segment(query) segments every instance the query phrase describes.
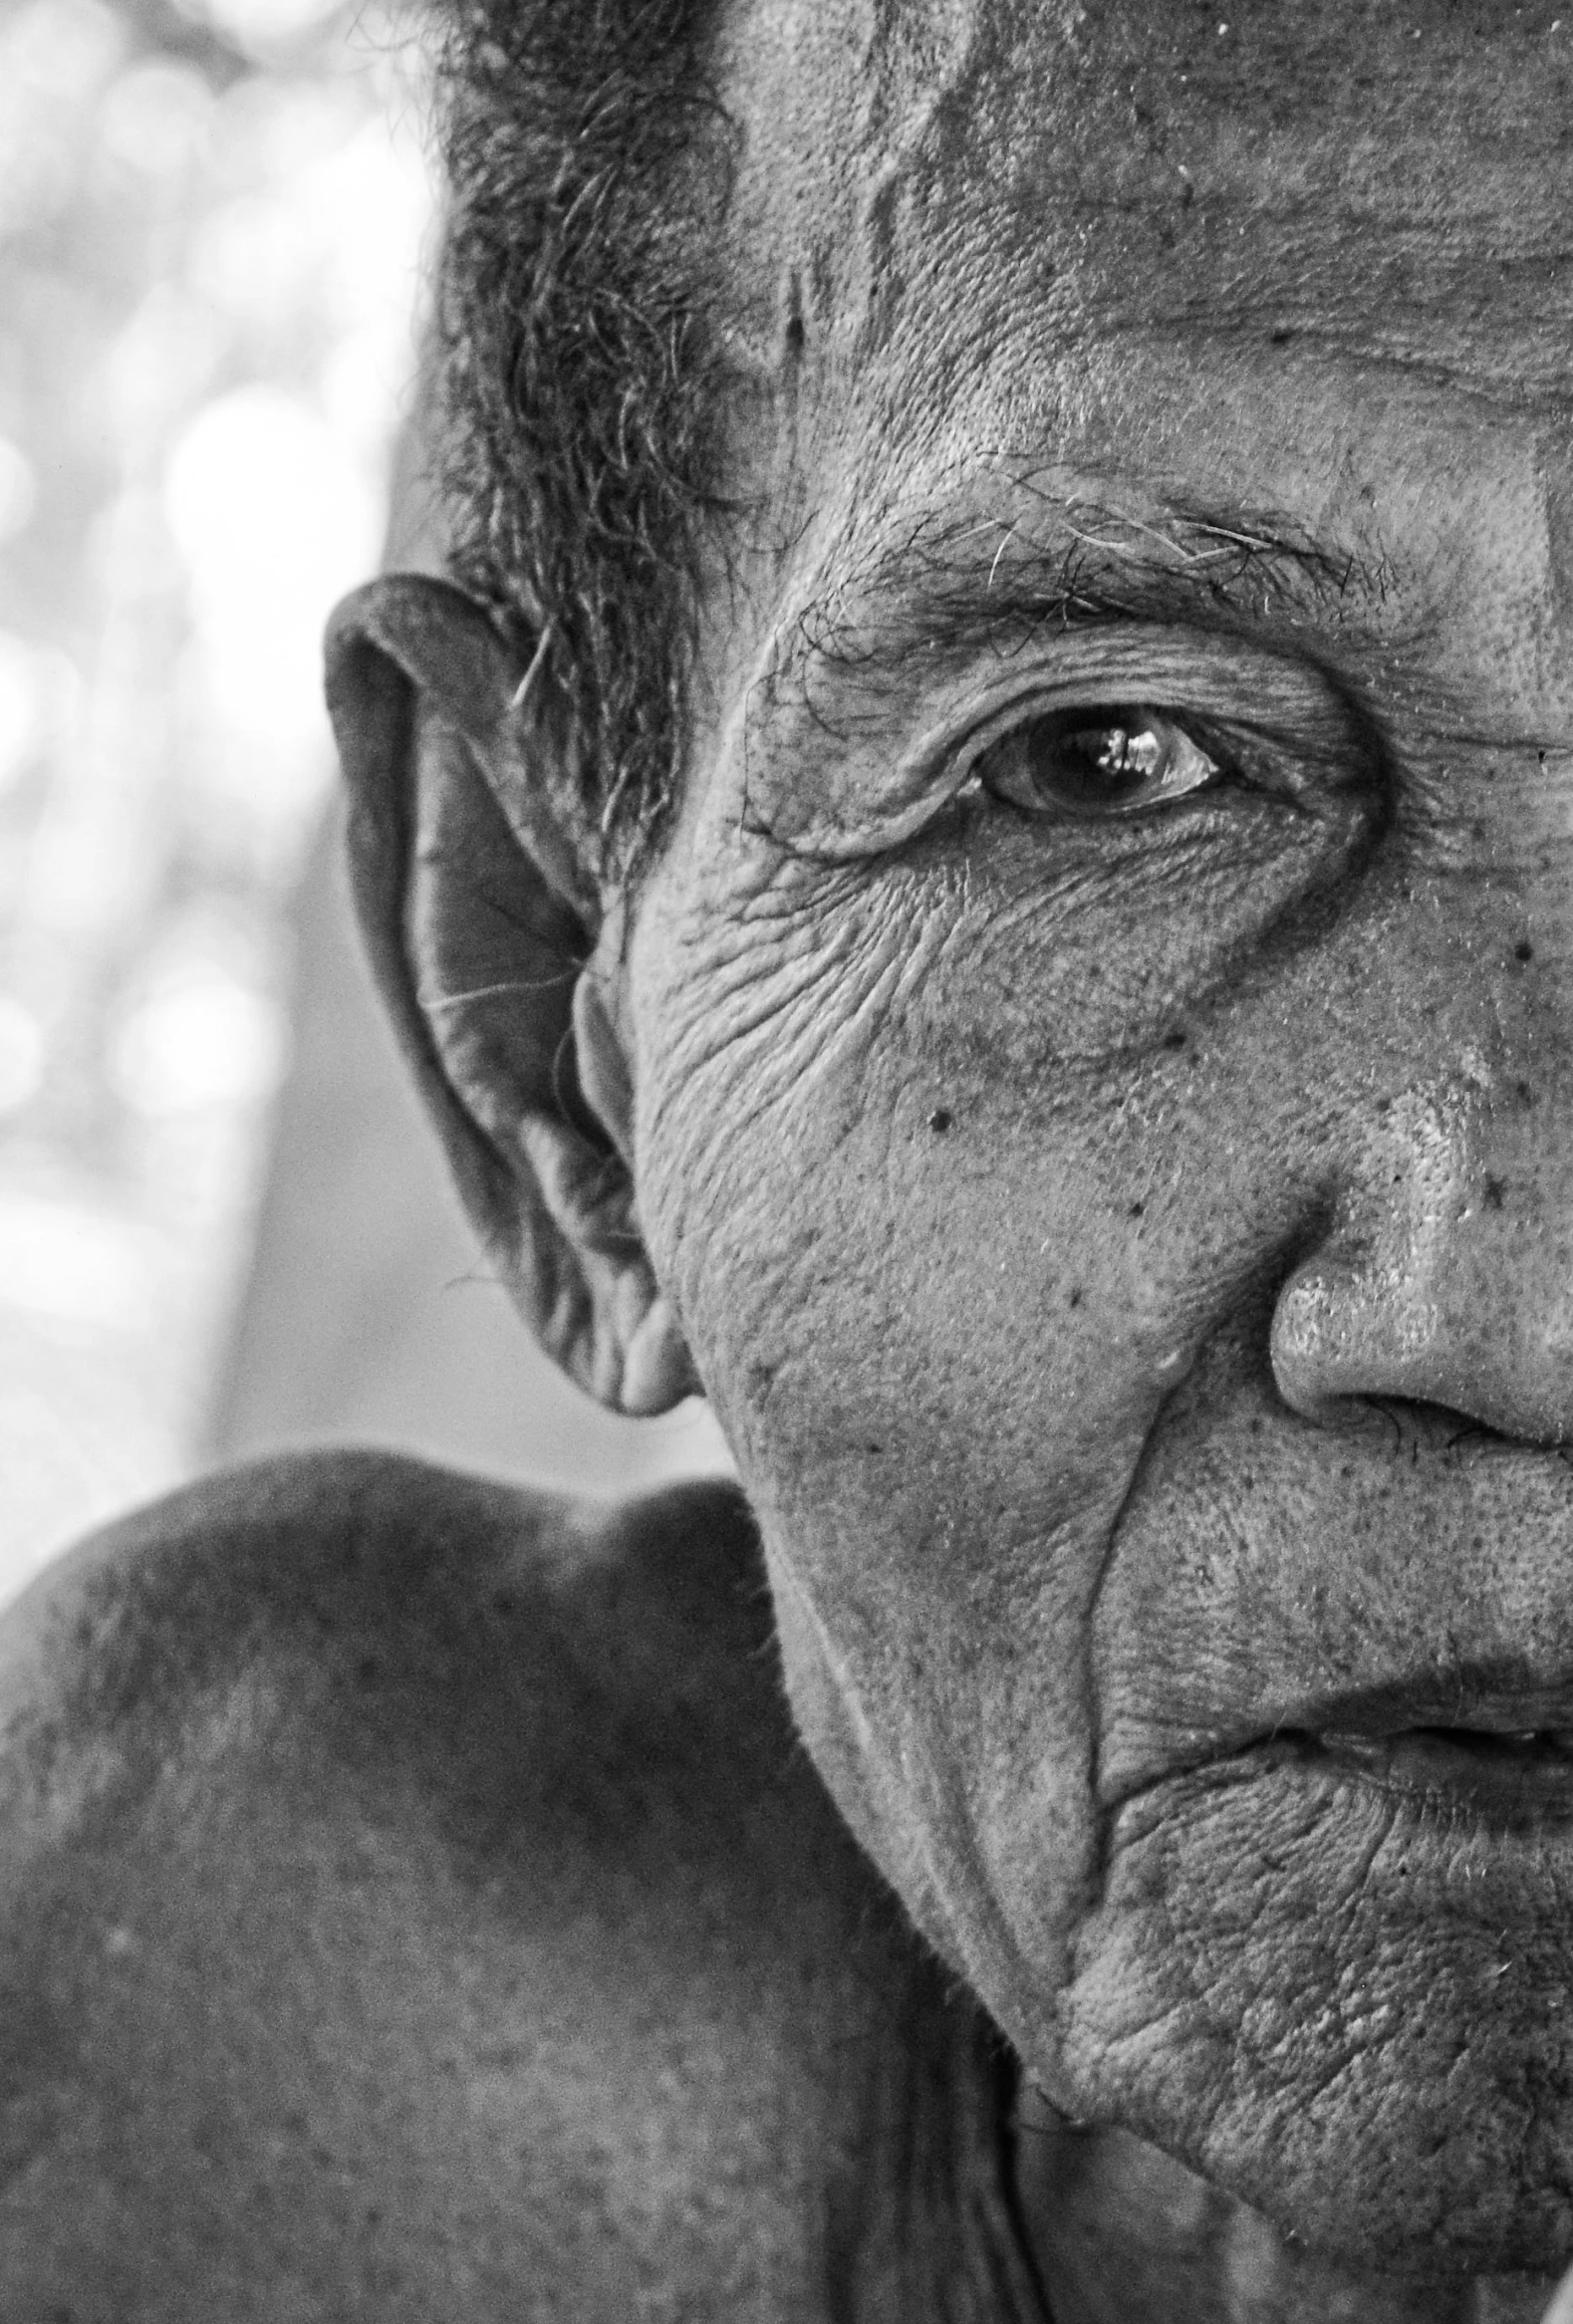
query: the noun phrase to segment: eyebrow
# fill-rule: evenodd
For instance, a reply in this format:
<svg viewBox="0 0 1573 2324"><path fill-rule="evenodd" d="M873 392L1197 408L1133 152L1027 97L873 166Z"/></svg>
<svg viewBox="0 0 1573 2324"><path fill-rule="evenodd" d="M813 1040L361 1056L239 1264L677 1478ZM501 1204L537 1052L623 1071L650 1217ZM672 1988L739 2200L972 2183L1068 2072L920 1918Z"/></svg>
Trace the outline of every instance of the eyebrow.
<svg viewBox="0 0 1573 2324"><path fill-rule="evenodd" d="M1388 559L1316 537L1282 512L1166 503L1157 516L1137 517L1091 498L1065 499L1036 491L1033 505L1012 520L922 510L885 532L832 587L811 597L789 621L785 659L804 675L815 669L898 674L918 656L1024 646L1046 627L1073 628L1124 621L1224 622L1237 633L1243 623L1351 625L1385 602L1392 576Z"/></svg>

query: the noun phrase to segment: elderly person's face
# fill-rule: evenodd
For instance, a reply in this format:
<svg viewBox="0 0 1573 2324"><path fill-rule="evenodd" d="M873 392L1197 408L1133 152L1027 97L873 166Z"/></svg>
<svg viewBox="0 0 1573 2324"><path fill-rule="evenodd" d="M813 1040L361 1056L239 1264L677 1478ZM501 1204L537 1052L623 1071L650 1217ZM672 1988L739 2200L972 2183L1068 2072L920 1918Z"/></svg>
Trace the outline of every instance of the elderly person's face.
<svg viewBox="0 0 1573 2324"><path fill-rule="evenodd" d="M726 92L748 131L735 196L747 484L769 504L756 546L714 590L705 665L711 706L680 823L606 957L633 1063L640 1217L764 1528L794 1703L815 1755L868 1847L1060 2104L1140 2131L1313 2239L1365 2253L1430 2243L1469 2265L1551 2263L1573 2236L1573 27L1542 7L1066 7L957 0L886 11L762 0L735 21Z"/></svg>

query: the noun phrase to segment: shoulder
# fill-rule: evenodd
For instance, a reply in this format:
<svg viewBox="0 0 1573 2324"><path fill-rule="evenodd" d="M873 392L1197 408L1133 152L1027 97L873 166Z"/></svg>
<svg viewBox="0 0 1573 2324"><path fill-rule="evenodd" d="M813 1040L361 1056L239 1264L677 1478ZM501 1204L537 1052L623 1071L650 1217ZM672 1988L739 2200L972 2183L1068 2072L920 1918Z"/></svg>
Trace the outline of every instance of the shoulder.
<svg viewBox="0 0 1573 2324"><path fill-rule="evenodd" d="M862 2076L917 1955L797 1749L774 1670L766 1589L747 1508L729 1488L693 1485L626 1510L586 1509L376 1455L265 1464L212 1479L88 1543L14 1609L0 1637L6 1882L0 1901L0 2309L16 2315L82 2296L126 2317L213 2309L228 2315L437 2317L459 2285L466 2315L810 2314L803 2277L822 2266L826 2187L855 2163Z"/></svg>
<svg viewBox="0 0 1573 2324"><path fill-rule="evenodd" d="M514 1749L552 1749L572 1701L614 1734L693 1702L722 1719L743 1707L784 1734L769 1654L770 1612L752 1521L736 1488L704 1481L622 1506L533 1493L389 1454L349 1452L270 1460L218 1473L95 1535L51 1569L0 1621L0 1715L45 1753L111 1729L127 1745L244 1683L257 1705L271 1688L281 1717L327 1708L346 1729L392 1721L412 1750L448 1712L506 1721Z"/></svg>
<svg viewBox="0 0 1573 2324"><path fill-rule="evenodd" d="M752 1521L735 1487L697 1481L637 1503L604 1504L533 1492L383 1452L344 1451L280 1457L219 1471L100 1531L51 1567L4 1617L5 1632L61 1649L63 1612L72 1618L71 1646L159 1638L173 1622L181 1650L164 1677L231 1659L236 1640L282 1642L305 1626L318 1640L391 1617L414 1590L427 1614L474 1618L527 1611L558 1629L576 1601L659 1579L693 1610L735 1612L737 1589L747 1596L760 1576ZM723 1583L720 1598L706 1597L700 1578Z"/></svg>
<svg viewBox="0 0 1573 2324"><path fill-rule="evenodd" d="M234 1779L301 1816L438 1817L449 1854L506 1860L528 1819L533 1850L552 1832L600 1859L616 1831L620 1866L636 1862L656 1891L676 1881L694 1844L706 1849L730 1814L760 1817L768 1800L802 1792L804 1775L775 1674L768 1600L751 1520L735 1489L705 1482L623 1507L537 1495L389 1455L348 1453L266 1462L218 1474L94 1536L41 1580L0 1622L0 1716L5 1722L4 1778L15 1814L43 1813L55 1829L68 1799L87 1807L103 1781L125 1802L142 1780L165 1786L176 1766L216 1796Z"/></svg>

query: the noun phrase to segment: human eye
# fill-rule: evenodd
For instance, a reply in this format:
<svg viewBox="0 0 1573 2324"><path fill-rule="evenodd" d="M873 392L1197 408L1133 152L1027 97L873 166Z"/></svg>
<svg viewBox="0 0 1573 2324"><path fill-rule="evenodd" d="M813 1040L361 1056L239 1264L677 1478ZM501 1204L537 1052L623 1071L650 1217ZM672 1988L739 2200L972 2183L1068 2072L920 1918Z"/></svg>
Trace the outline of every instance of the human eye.
<svg viewBox="0 0 1573 2324"><path fill-rule="evenodd" d="M970 770L982 788L1030 815L1094 819L1134 817L1216 785L1233 770L1218 744L1203 740L1176 714L1147 705L1099 703L1057 709L1019 723L980 751Z"/></svg>

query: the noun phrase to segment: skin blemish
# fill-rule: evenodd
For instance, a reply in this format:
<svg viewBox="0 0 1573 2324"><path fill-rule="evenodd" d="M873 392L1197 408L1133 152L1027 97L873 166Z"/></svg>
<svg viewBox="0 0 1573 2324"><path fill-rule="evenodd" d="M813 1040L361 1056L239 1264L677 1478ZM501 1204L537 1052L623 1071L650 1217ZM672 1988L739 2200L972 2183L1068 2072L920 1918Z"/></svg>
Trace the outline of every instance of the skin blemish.
<svg viewBox="0 0 1573 2324"><path fill-rule="evenodd" d="M786 367L791 367L801 362L804 353L806 338L802 281L797 269L793 268L787 273L782 301L782 340Z"/></svg>
<svg viewBox="0 0 1573 2324"><path fill-rule="evenodd" d="M1186 1043L1186 1035L1182 1030L1175 1029L1165 1036L1163 1046L1167 1049L1174 1051L1183 1048Z"/></svg>
<svg viewBox="0 0 1573 2324"><path fill-rule="evenodd" d="M1145 1203L1137 1200L1130 1205L1128 1215L1132 1218L1142 1218L1145 1214Z"/></svg>
<svg viewBox="0 0 1573 2324"><path fill-rule="evenodd" d="M1533 958L1533 945L1526 939L1522 939L1514 946L1514 956L1520 963L1529 963Z"/></svg>
<svg viewBox="0 0 1573 2324"><path fill-rule="evenodd" d="M1485 1208L1499 1211L1503 1206L1505 1194L1505 1180L1494 1176L1487 1177L1484 1184L1483 1197Z"/></svg>
<svg viewBox="0 0 1573 2324"><path fill-rule="evenodd" d="M927 1128L936 1135L943 1135L952 1128L954 1116L947 1108L937 1108L927 1117Z"/></svg>

